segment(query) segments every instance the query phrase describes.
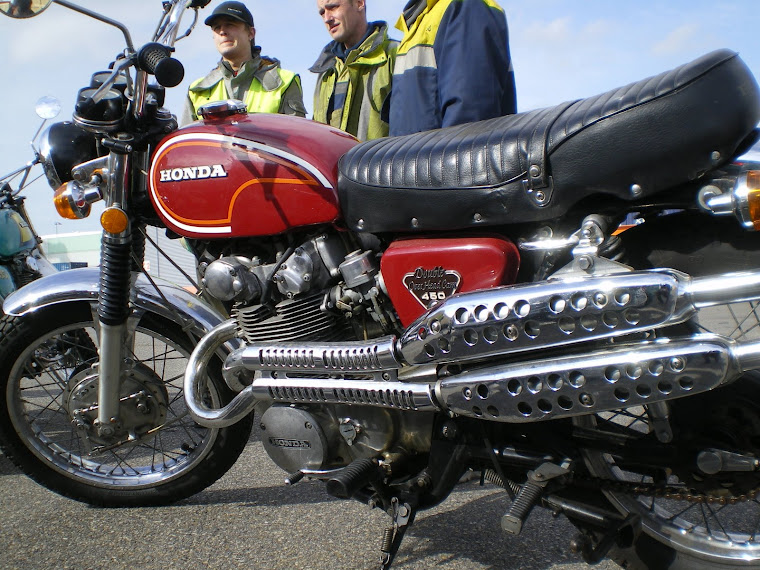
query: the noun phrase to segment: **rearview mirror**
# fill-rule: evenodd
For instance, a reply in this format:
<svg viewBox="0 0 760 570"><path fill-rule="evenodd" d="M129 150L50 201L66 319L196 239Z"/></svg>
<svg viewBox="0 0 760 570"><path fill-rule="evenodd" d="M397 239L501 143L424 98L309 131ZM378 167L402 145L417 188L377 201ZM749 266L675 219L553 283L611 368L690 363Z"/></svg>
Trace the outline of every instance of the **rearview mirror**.
<svg viewBox="0 0 760 570"><path fill-rule="evenodd" d="M0 0L0 13L13 18L22 19L29 18L37 15L46 9L52 2L52 0Z"/></svg>

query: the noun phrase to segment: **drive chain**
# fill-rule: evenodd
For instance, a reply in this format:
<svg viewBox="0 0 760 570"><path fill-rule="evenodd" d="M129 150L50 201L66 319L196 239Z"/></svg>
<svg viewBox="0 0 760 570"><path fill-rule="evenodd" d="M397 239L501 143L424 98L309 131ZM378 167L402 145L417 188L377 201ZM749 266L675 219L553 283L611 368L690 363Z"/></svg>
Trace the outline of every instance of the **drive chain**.
<svg viewBox="0 0 760 570"><path fill-rule="evenodd" d="M731 505L756 499L760 493L760 487L754 489L747 493L733 496L724 496L716 494L709 494L698 492L681 487L642 482L632 482L590 477L584 477L585 483L599 489L617 493L622 493L637 496L643 496L673 500L680 500L695 503L703 503L721 505Z"/></svg>

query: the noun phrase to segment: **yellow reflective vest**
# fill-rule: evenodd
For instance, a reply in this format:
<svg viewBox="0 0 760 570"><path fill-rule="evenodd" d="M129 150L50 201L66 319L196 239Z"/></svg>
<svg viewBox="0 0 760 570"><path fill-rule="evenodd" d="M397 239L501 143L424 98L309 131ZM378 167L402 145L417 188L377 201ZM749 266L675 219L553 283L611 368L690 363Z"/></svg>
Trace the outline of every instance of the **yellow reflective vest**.
<svg viewBox="0 0 760 570"><path fill-rule="evenodd" d="M244 95L243 100L249 112L278 113L304 115L305 111L302 104L300 79L297 74L281 68L277 60L261 58ZM207 103L235 97L227 92L224 72L221 66L225 64L220 62L219 66L206 76L193 82L189 87L186 108L183 117L183 122L197 119L197 110ZM283 100L287 91L294 83L297 87L298 100L289 101L293 109L289 108L283 109Z"/></svg>
<svg viewBox="0 0 760 570"><path fill-rule="evenodd" d="M329 43L310 70L319 74L314 95L314 120L331 125L347 132L364 141L388 135L388 118L393 72L398 42L389 38L387 33L388 25L384 22L373 22L369 25L373 30L361 44L347 54L344 60L336 56L333 49L336 42Z"/></svg>

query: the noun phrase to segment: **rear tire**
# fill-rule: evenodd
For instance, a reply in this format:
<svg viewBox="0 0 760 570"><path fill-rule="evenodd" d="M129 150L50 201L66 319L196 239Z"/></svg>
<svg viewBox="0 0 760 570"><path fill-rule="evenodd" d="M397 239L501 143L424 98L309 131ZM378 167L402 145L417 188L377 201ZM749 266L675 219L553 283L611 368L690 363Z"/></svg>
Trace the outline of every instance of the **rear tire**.
<svg viewBox="0 0 760 570"><path fill-rule="evenodd" d="M196 424L189 415L182 392L184 368L193 345L178 325L148 314L139 323L131 359L134 364L123 387L120 421L122 433L109 438L99 437L91 424L97 399L96 373L91 366L97 359L95 331L89 304L69 303L45 308L21 317L0 317L0 446L13 463L36 482L64 496L98 506L129 507L168 504L195 494L217 480L233 465L247 443L252 426L252 414L234 426L213 430ZM233 396L217 372L208 379L207 396L212 403L225 405Z"/></svg>
<svg viewBox="0 0 760 570"><path fill-rule="evenodd" d="M760 568L760 504L756 497L733 505L706 504L697 508L685 500L656 499L604 492L606 499L621 513L636 512L642 516L643 529L630 548L613 547L608 556L624 568L634 570L715 570L735 568ZM621 234L628 256L628 263L637 269L656 268L674 268L695 277L758 269L760 265L760 233L744 231L734 219L721 219L697 213L683 212L652 219ZM688 417L698 416L703 423L713 422L704 430L730 432L747 432L752 437L736 438L737 451L760 456L760 451L752 441L760 442L760 408L751 402L760 402L760 375L754 370L730 385L704 395L702 412L689 411ZM744 302L702 310L692 324L698 330L724 335L739 340L755 340L760 337L760 303ZM631 434L645 437L650 428L646 408L632 408L614 413L579 418L575 421L591 428L613 420L618 426L629 421ZM642 480L624 466L619 467L613 457L587 450L583 458L592 476L630 480ZM672 401L673 411L699 401L693 398ZM747 419L739 430L730 420L732 414ZM668 479L669 484L677 484L680 479L671 474ZM711 412L720 408L725 411L717 417ZM760 487L760 476L749 486ZM674 429L678 429L678 419L673 418ZM758 432L752 431L757 418ZM745 402L737 407L734 402Z"/></svg>

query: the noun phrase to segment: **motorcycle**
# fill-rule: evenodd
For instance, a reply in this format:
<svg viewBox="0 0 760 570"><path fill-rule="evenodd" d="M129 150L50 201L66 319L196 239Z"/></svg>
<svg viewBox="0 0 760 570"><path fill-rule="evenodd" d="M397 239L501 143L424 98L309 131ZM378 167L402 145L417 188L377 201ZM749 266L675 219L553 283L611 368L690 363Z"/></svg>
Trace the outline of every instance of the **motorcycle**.
<svg viewBox="0 0 760 570"><path fill-rule="evenodd" d="M42 240L35 231L25 207L25 197L19 194L31 183L29 179L32 168L39 163L39 154L35 150L35 158L20 168L0 177L0 301L4 300L9 294L26 284L45 275L54 274L57 270L48 260L40 247ZM46 120L53 118L58 114L60 106L50 99L42 98L36 106L38 116ZM11 185L16 182L16 189Z"/></svg>
<svg viewBox="0 0 760 570"><path fill-rule="evenodd" d="M390 566L418 512L444 502L466 472L503 488L510 501L499 524L508 535L518 535L536 506L567 516L579 531L571 545L589 564L608 557L628 568L760 568L756 525L760 487L760 319L760 164L750 150L759 137L760 88L738 54L722 49L650 79L595 97L488 121L361 143L334 128L297 117L248 113L234 99L212 103L199 110L200 120L182 129L162 105L164 90L182 82L182 66L172 55L184 13L194 14L191 30L208 0L167 0L153 41L137 50L121 24L64 0L51 1L124 30L127 49L80 91L72 120L48 127L41 157L59 214L72 219L86 217L93 203L104 200L101 266L48 275L7 297L0 327L0 443L5 453L34 480L67 497L103 506L163 505L198 492L223 475L243 451L256 416L263 447L292 486L305 478L323 480L328 494L383 509L392 519L381 541L381 568ZM159 281L142 270L147 225L185 239L198 261L199 294ZM634 211L643 222L620 232L620 223Z"/></svg>

